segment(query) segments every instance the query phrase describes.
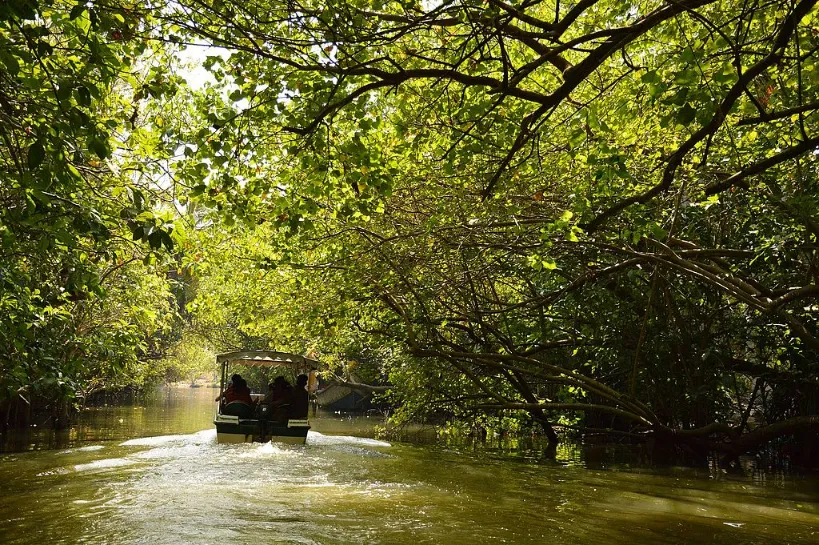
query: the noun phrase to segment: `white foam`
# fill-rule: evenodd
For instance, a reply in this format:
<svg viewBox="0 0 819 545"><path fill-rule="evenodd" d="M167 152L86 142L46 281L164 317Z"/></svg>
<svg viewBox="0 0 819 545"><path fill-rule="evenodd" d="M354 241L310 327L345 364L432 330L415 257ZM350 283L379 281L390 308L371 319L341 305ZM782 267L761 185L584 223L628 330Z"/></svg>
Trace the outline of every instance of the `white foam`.
<svg viewBox="0 0 819 545"><path fill-rule="evenodd" d="M49 476L54 475L60 475L69 473L69 470L64 468L57 468L53 470L44 471L36 474L37 477Z"/></svg>
<svg viewBox="0 0 819 545"><path fill-rule="evenodd" d="M181 435L170 435L132 439L119 444L122 446L156 446L172 444L200 444L214 442L216 434L216 429L209 429L191 434Z"/></svg>
<svg viewBox="0 0 819 545"><path fill-rule="evenodd" d="M303 450L299 448L301 445L289 445L269 441L263 444L255 443L238 443L230 446L233 450L233 455L239 458L253 458L292 457L303 456Z"/></svg>
<svg viewBox="0 0 819 545"><path fill-rule="evenodd" d="M102 449L105 447L102 445L93 445L89 446L81 447L60 451L59 455L60 454L69 454L77 452L88 452L97 451Z"/></svg>
<svg viewBox="0 0 819 545"><path fill-rule="evenodd" d="M308 431L307 443L311 445L349 445L375 447L391 447L391 444L387 442L373 439L338 435L325 435L318 432Z"/></svg>
<svg viewBox="0 0 819 545"><path fill-rule="evenodd" d="M291 448L282 448L279 444L275 444L272 442L268 442L255 449L255 453L266 454L271 454L287 456L294 456L299 453Z"/></svg>
<svg viewBox="0 0 819 545"><path fill-rule="evenodd" d="M186 435L167 435L165 436L158 436L133 439L120 443L120 446L155 446L173 443L183 443L187 437Z"/></svg>
<svg viewBox="0 0 819 545"><path fill-rule="evenodd" d="M75 471L83 471L101 469L105 469L130 465L136 463L136 460L121 458L110 458L84 464L79 464L74 466Z"/></svg>
<svg viewBox="0 0 819 545"><path fill-rule="evenodd" d="M193 456L202 452L199 446L195 444L184 444L180 446L175 445L169 446L161 446L136 454L136 457L143 459L181 458Z"/></svg>

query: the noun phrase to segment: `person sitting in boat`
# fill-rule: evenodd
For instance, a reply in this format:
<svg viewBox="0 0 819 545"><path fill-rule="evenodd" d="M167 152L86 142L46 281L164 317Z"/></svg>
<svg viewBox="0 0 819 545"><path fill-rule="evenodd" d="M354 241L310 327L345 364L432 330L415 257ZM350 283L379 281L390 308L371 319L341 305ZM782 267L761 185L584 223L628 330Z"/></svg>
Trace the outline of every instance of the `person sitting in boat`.
<svg viewBox="0 0 819 545"><path fill-rule="evenodd" d="M264 398L258 401L257 413L259 418L267 420L269 419L273 412L272 403L284 397L284 393L287 382L283 376L277 376L268 386L268 390Z"/></svg>
<svg viewBox="0 0 819 545"><path fill-rule="evenodd" d="M231 376L231 380L228 386L215 400L217 402L229 396L232 396L233 394L234 383L238 380L242 380L242 378L239 374L235 374Z"/></svg>
<svg viewBox="0 0 819 545"><path fill-rule="evenodd" d="M261 402L264 404L271 404L288 397L291 387L288 381L282 376L277 376L274 380L268 387L268 392L265 397Z"/></svg>
<svg viewBox="0 0 819 545"><path fill-rule="evenodd" d="M261 402L262 406L260 412L270 420L274 422L286 422L288 415L288 409L292 392L292 388L288 381L282 376L277 376L269 386L269 392Z"/></svg>
<svg viewBox="0 0 819 545"><path fill-rule="evenodd" d="M241 418L252 418L255 411L255 405L249 388L246 381L239 375L237 374L232 377L231 385L224 391L223 396L224 403L221 414L238 416Z"/></svg>
<svg viewBox="0 0 819 545"><path fill-rule="evenodd" d="M288 415L288 419L307 419L309 403L308 394L306 387L308 382L308 375L302 374L297 377L295 387L291 395L290 399Z"/></svg>

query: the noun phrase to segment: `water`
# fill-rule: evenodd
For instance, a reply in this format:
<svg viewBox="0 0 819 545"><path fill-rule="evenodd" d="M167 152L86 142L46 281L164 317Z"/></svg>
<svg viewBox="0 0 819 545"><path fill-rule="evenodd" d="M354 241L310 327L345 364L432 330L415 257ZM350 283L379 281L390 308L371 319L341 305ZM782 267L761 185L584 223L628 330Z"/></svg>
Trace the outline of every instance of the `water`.
<svg viewBox="0 0 819 545"><path fill-rule="evenodd" d="M350 421L337 417L316 418L305 446L265 444L217 445L212 427L212 390L181 390L146 403L143 408L107 408L85 416L61 449L0 454L0 544L66 543L119 544L242 544L246 543L343 544L627 544L632 545L666 543L819 544L819 490L811 479L779 476L767 479L717 479L692 471L588 470L566 449L563 464L528 455L511 457L498 451L453 449L442 446L393 443L349 435ZM357 435L370 429L365 423L353 422ZM154 437L136 437L141 428ZM143 427L128 423L128 414ZM93 421L102 422L94 432Z"/></svg>

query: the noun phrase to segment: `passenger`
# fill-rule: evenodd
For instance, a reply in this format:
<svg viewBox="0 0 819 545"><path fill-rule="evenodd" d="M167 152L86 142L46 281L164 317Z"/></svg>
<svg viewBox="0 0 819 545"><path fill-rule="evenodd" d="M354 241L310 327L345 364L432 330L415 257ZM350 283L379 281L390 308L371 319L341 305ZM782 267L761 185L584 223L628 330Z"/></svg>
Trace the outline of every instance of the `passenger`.
<svg viewBox="0 0 819 545"><path fill-rule="evenodd" d="M254 402L252 398L251 393L246 381L242 377L238 376L238 378L234 381L232 390L228 396L226 392L225 399L227 404L238 401L248 404L249 406L253 406Z"/></svg>
<svg viewBox="0 0 819 545"><path fill-rule="evenodd" d="M274 379L274 387L273 391L269 393L271 399L269 403L269 410L271 414L270 420L280 423L284 423L288 420L289 409L292 393L292 388L288 381L283 376L279 376Z"/></svg>
<svg viewBox="0 0 819 545"><path fill-rule="evenodd" d="M220 401L224 398L235 395L233 394L234 384L238 381L244 380L239 374L235 374L231 376L231 380L228 386L214 401Z"/></svg>
<svg viewBox="0 0 819 545"><path fill-rule="evenodd" d="M222 410L222 414L238 416L241 418L252 418L255 412L255 404L252 398L251 393L246 381L239 375L232 376L232 383L230 388L226 389L223 395L224 403Z"/></svg>
<svg viewBox="0 0 819 545"><path fill-rule="evenodd" d="M278 376L268 386L268 390L264 398L259 401L257 408L257 414L260 419L269 420L272 415L273 411L272 403L282 397L283 391L283 385L287 383L283 376Z"/></svg>
<svg viewBox="0 0 819 545"><path fill-rule="evenodd" d="M274 380L268 387L268 392L262 402L264 404L271 404L283 398L287 397L290 386L287 380L282 376L277 376Z"/></svg>
<svg viewBox="0 0 819 545"><path fill-rule="evenodd" d="M296 384L291 396L288 417L290 419L305 419L308 415L309 400L308 399L309 396L306 388L308 381L308 375L300 374L296 380Z"/></svg>

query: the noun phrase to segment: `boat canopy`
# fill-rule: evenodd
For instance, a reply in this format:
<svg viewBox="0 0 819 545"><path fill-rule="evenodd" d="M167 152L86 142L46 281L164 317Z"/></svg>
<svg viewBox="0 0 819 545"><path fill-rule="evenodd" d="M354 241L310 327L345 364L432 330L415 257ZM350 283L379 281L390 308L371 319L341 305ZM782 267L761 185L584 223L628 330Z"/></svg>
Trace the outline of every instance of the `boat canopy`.
<svg viewBox="0 0 819 545"><path fill-rule="evenodd" d="M290 367L299 370L307 369L316 370L321 366L320 362L300 355L274 351L235 351L216 355L216 362L230 365L234 364L255 367Z"/></svg>

